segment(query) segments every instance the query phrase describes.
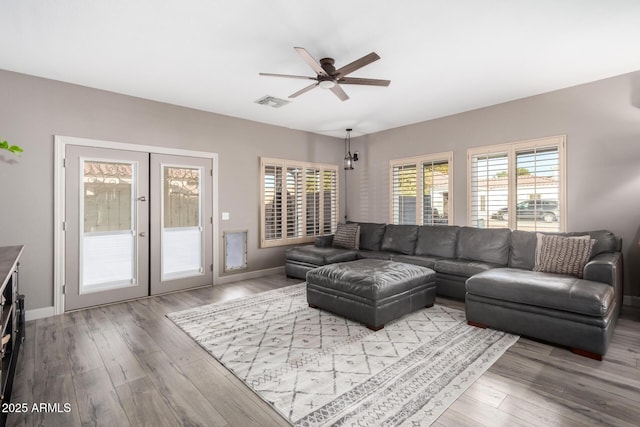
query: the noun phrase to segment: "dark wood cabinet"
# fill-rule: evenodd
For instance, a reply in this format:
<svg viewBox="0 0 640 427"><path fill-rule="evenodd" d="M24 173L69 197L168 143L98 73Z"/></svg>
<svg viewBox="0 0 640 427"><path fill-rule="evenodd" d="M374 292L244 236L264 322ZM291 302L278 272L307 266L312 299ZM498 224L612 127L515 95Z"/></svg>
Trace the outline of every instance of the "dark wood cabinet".
<svg viewBox="0 0 640 427"><path fill-rule="evenodd" d="M0 359L0 398L2 403L10 403L11 393L20 346L24 337L24 297L19 294L19 268L20 260L24 246L9 246L0 248L0 306L1 310L0 319L1 334ZM5 425L7 414L2 410L0 422L1 427Z"/></svg>

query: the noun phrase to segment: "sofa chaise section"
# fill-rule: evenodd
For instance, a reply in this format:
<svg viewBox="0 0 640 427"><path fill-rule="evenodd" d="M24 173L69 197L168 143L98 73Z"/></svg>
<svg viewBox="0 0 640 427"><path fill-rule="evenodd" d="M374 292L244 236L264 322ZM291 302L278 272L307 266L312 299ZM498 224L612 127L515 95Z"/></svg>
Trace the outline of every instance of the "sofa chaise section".
<svg viewBox="0 0 640 427"><path fill-rule="evenodd" d="M576 353L600 360L605 353L614 330L622 301L622 256L620 252L621 241L608 231L595 231L588 233L590 238L596 240L591 258L582 271L582 278L571 275L532 271L535 264L536 244L535 233L514 231L512 235L509 267L492 269L473 276L466 282L465 309L468 323L478 326L484 326L515 333L569 347ZM561 233L566 237L583 235L587 233Z"/></svg>

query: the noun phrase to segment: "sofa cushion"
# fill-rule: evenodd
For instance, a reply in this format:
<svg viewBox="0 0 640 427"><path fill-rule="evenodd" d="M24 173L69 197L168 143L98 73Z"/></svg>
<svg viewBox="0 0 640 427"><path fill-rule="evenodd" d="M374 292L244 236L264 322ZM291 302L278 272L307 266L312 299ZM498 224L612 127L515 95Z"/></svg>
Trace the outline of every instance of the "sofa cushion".
<svg viewBox="0 0 640 427"><path fill-rule="evenodd" d="M413 254L414 252L417 237L418 225L397 225L391 224L386 227L382 241L381 250L396 252L404 254Z"/></svg>
<svg viewBox="0 0 640 427"><path fill-rule="evenodd" d="M510 246L509 267L514 268L519 268L528 270L532 270L535 265L535 260L537 240L536 233L532 232L517 230L513 230L511 237Z"/></svg>
<svg viewBox="0 0 640 427"><path fill-rule="evenodd" d="M466 283L466 293L500 300L593 316L605 316L614 303L614 288L608 284L581 279L572 276L547 273L543 273L511 268L497 268L480 273L469 278Z"/></svg>
<svg viewBox="0 0 640 427"><path fill-rule="evenodd" d="M423 225L418 228L416 246L414 251L414 255L425 256L432 256L446 258L455 258L458 233L461 228L457 226L437 225Z"/></svg>
<svg viewBox="0 0 640 427"><path fill-rule="evenodd" d="M470 277L476 274L495 268L502 267L501 264L481 262L480 261L461 259L459 258L454 260L448 259L444 259L436 261L434 269L439 273L457 276Z"/></svg>
<svg viewBox="0 0 640 427"><path fill-rule="evenodd" d="M341 262L352 261L357 258L357 251L338 248L334 248L318 247L310 245L300 246L286 249L285 253L286 259L320 266Z"/></svg>
<svg viewBox="0 0 640 427"><path fill-rule="evenodd" d="M332 245L335 247L350 249L359 249L360 229L359 225L356 223L352 223L346 224L340 223L337 227L335 234L333 238Z"/></svg>
<svg viewBox="0 0 640 427"><path fill-rule="evenodd" d="M511 231L505 228L495 229L487 229L468 227L462 227L458 234L457 253L457 257L469 260L473 260L505 266L508 264L509 250Z"/></svg>
<svg viewBox="0 0 640 427"><path fill-rule="evenodd" d="M401 262L416 265L433 269L437 261L443 258L437 257L426 256L406 255L393 255L391 258L392 261Z"/></svg>
<svg viewBox="0 0 640 427"><path fill-rule="evenodd" d="M537 241L535 232L516 230L511 234L511 244L509 260L509 267L532 270L535 264L536 245ZM592 250L591 256L592 258L602 253L620 251L619 240L612 232L605 230L595 230L597 231L583 232L551 233L542 233L544 234L566 236L581 236L588 235L597 241Z"/></svg>
<svg viewBox="0 0 640 427"><path fill-rule="evenodd" d="M541 272L567 274L582 278L584 266L590 258L591 252L596 240L590 239L588 235L575 237L567 237L555 235L546 235L538 233L535 265L532 271Z"/></svg>
<svg viewBox="0 0 640 427"><path fill-rule="evenodd" d="M390 260L395 253L391 252L379 251L375 251L359 250L357 253L357 259L373 259L386 260Z"/></svg>
<svg viewBox="0 0 640 427"><path fill-rule="evenodd" d="M381 248L382 239L386 228L386 224L371 223L361 222L363 223L358 223L360 227L360 241L359 248L363 250L375 251L379 251Z"/></svg>

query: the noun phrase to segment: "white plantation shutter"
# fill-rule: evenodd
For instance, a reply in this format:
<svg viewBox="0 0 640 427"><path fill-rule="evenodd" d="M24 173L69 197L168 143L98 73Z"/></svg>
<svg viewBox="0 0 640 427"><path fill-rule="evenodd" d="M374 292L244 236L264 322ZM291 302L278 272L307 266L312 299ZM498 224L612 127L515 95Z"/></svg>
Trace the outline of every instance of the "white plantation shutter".
<svg viewBox="0 0 640 427"><path fill-rule="evenodd" d="M452 152L424 156L390 160L390 222L394 224L422 224L426 225L447 224L451 215L453 203L451 182L449 178L452 171Z"/></svg>
<svg viewBox="0 0 640 427"><path fill-rule="evenodd" d="M564 206L559 203L560 195L560 149L558 145L546 146L525 147L515 150L516 176L516 206L525 203L529 204L528 212L524 215L517 214L515 229L532 229L536 231L544 231L555 232L560 231L560 219L563 215Z"/></svg>
<svg viewBox="0 0 640 427"><path fill-rule="evenodd" d="M262 199L264 214L264 237L268 240L276 240L282 238L282 206L282 165L268 164L263 165L263 185L264 195Z"/></svg>
<svg viewBox="0 0 640 427"><path fill-rule="evenodd" d="M301 168L293 167L288 167L287 170L286 184L287 192L287 223L287 238L301 238L303 235L303 221L304 217L303 212L303 199L304 195L303 178L303 172Z"/></svg>
<svg viewBox="0 0 640 427"><path fill-rule="evenodd" d="M522 142L470 149L468 151L468 225L485 228L508 228L532 231L564 231L566 222L565 205L564 153L566 148L565 136L558 136Z"/></svg>
<svg viewBox="0 0 640 427"><path fill-rule="evenodd" d="M448 160L444 161L438 161L428 160L422 162L422 225L430 225L448 223L449 211L449 169L450 165Z"/></svg>
<svg viewBox="0 0 640 427"><path fill-rule="evenodd" d="M261 158L261 208L260 212L261 230L261 247L267 247L300 243L312 241L318 235L334 233L338 223L338 167L334 165L317 164L279 159Z"/></svg>
<svg viewBox="0 0 640 427"><path fill-rule="evenodd" d="M417 166L414 162L413 164L396 165L392 167L392 224L416 224L417 206Z"/></svg>
<svg viewBox="0 0 640 427"><path fill-rule="evenodd" d="M320 171L319 169L311 168L305 168L306 205L306 236L315 236L320 234Z"/></svg>
<svg viewBox="0 0 640 427"><path fill-rule="evenodd" d="M337 227L338 219L337 186L337 170L324 170L322 183L323 187L324 214L323 219L323 234L333 234Z"/></svg>
<svg viewBox="0 0 640 427"><path fill-rule="evenodd" d="M505 221L500 218L495 218L491 216L508 206L509 152L499 149L482 151L470 156L470 170L469 175L471 179L469 190L471 195L470 208L471 220L468 225L483 228L498 228L506 226Z"/></svg>

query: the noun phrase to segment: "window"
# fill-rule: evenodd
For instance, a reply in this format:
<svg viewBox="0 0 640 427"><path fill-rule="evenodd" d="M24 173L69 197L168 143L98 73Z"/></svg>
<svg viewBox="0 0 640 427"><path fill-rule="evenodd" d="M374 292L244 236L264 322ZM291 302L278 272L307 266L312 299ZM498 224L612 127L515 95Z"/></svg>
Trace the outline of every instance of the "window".
<svg viewBox="0 0 640 427"><path fill-rule="evenodd" d="M418 224L423 225L448 224L453 212L451 199L452 191L452 183L450 179L452 175L452 152L432 155L400 159L390 161L390 222L394 224Z"/></svg>
<svg viewBox="0 0 640 427"><path fill-rule="evenodd" d="M507 227L514 229L533 231L564 231L566 227L565 180L565 160L566 140L565 135L515 143L468 149L468 224L477 227L496 228Z"/></svg>
<svg viewBox="0 0 640 427"><path fill-rule="evenodd" d="M261 159L261 207L260 211L261 231L261 247L279 246L313 241L316 236L335 233L338 220L338 166L268 158Z"/></svg>

